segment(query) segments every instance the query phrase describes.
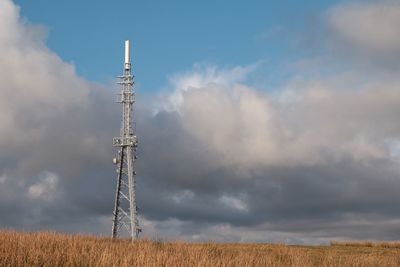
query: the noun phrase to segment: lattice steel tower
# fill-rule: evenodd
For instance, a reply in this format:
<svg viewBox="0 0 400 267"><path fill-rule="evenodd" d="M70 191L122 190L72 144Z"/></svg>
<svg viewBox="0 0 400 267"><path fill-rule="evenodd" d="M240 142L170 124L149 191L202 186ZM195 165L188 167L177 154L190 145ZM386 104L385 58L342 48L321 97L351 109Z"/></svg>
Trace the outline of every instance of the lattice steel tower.
<svg viewBox="0 0 400 267"><path fill-rule="evenodd" d="M121 85L122 91L118 95L117 103L122 103L122 124L119 137L113 138L113 146L118 147L118 153L117 157L113 159L113 163L117 165L117 184L114 209L112 231L112 237L115 238L121 235L122 227L128 231L132 239L137 239L141 230L138 221L138 215L136 202L135 181L135 173L134 162L137 158L136 153L138 141L133 124L133 107L135 100L135 94L133 89L134 81L134 77L131 73L130 52L130 44L128 39L125 43L125 54L124 71L122 76L118 76L119 80L117 83Z"/></svg>

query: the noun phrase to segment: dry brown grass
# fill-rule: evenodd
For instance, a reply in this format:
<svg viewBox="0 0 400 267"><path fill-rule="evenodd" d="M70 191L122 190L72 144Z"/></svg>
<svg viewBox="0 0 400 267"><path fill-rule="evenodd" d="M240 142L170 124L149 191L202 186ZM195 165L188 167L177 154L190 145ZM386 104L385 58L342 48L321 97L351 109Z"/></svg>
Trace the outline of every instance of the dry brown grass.
<svg viewBox="0 0 400 267"><path fill-rule="evenodd" d="M357 247L372 247L391 248L400 248L400 242L383 242L371 241L367 241L353 242L349 241L341 242L333 241L329 244L331 244L331 246L338 246Z"/></svg>
<svg viewBox="0 0 400 267"><path fill-rule="evenodd" d="M396 246L373 245L369 243L353 245L341 243L334 243L330 246L291 246L280 244L276 245L266 244L223 244L211 243L193 244L181 242L162 242L147 240L132 242L125 240L114 241L108 238L104 238L76 235L66 235L49 232L23 233L12 231L0 231L0 266L214 266L294 266L298 267L305 266L400 266L400 249Z"/></svg>

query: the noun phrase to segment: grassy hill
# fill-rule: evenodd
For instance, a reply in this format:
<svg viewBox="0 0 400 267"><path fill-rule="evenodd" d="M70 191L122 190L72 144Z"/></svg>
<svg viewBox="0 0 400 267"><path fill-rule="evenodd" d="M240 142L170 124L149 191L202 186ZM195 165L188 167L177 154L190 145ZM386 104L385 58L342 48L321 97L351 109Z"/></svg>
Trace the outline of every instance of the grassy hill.
<svg viewBox="0 0 400 267"><path fill-rule="evenodd" d="M162 242L147 240L132 242L125 240L114 241L109 238L75 235L67 235L49 232L41 232L29 233L10 231L0 231L0 266L214 266L294 266L298 267L305 266L400 266L400 243L333 243L329 246L292 246L281 244L234 244L202 243L196 244L181 242Z"/></svg>

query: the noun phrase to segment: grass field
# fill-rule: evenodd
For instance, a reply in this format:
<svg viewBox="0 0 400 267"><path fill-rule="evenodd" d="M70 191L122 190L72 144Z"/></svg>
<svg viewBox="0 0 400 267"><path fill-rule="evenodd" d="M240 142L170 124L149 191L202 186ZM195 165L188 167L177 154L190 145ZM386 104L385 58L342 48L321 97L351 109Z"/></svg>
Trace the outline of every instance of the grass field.
<svg viewBox="0 0 400 267"><path fill-rule="evenodd" d="M49 232L43 232L27 233L11 231L0 231L0 266L244 266L363 266L400 266L400 243L374 243L370 242L358 243L332 243L328 246L292 246L281 244L230 244L208 243L194 244L182 242L162 242L147 240L132 242L125 240L114 241L108 238L74 235L66 235Z"/></svg>

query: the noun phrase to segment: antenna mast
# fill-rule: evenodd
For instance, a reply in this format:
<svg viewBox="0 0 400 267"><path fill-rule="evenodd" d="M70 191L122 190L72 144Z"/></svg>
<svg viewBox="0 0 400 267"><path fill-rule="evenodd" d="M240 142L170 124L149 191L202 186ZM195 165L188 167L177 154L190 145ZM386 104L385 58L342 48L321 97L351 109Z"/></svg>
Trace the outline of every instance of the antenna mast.
<svg viewBox="0 0 400 267"><path fill-rule="evenodd" d="M118 77L119 81L117 83L121 85L122 89L121 93L119 93L117 102L122 104L122 123L119 137L113 138L113 146L118 147L118 153L117 157L113 159L113 163L117 166L117 184L114 209L112 231L112 237L115 238L121 235L121 228L124 227L129 233L133 241L137 239L141 230L138 221L137 204L136 206L135 177L136 173L134 169L134 162L137 158L136 153L138 141L133 124L133 107L135 100L135 94L133 89L134 81L134 77L131 73L130 52L130 44L128 39L125 43L125 58L123 75Z"/></svg>

